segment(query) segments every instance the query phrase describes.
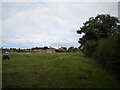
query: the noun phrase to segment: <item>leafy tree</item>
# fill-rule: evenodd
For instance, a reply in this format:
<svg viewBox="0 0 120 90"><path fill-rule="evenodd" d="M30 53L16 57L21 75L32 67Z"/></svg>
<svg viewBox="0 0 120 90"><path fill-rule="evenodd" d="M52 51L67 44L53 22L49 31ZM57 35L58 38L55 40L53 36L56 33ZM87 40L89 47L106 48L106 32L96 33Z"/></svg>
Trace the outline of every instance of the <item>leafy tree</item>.
<svg viewBox="0 0 120 90"><path fill-rule="evenodd" d="M73 48L72 46L68 48L68 52L73 52L74 48L74 46Z"/></svg>
<svg viewBox="0 0 120 90"><path fill-rule="evenodd" d="M77 31L78 34L80 34L84 33L85 35L81 38L79 40L80 45L81 43L80 47L85 54L85 55L90 57L91 55L92 57L93 52L94 52L99 40L105 38L107 38L115 34L115 33L119 33L118 29L119 25L118 26L119 21L118 18L111 16L107 14L100 14L102 15L98 15L94 18L95 17L92 17L87 21L84 23L83 22L84 26L83 26L78 30Z"/></svg>
<svg viewBox="0 0 120 90"><path fill-rule="evenodd" d="M64 50L62 51L66 51L68 49L65 47L60 47Z"/></svg>
<svg viewBox="0 0 120 90"><path fill-rule="evenodd" d="M44 46L44 49L50 49L46 46Z"/></svg>
<svg viewBox="0 0 120 90"><path fill-rule="evenodd" d="M74 48L73 51L73 52L77 52L78 50L78 48Z"/></svg>

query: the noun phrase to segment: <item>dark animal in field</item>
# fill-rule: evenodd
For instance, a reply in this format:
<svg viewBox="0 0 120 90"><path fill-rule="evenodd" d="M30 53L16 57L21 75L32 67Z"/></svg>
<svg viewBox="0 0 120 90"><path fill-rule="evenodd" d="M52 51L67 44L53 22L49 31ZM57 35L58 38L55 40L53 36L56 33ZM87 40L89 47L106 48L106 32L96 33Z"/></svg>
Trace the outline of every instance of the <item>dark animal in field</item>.
<svg viewBox="0 0 120 90"><path fill-rule="evenodd" d="M3 55L2 59L5 60L9 60L11 58L7 55Z"/></svg>

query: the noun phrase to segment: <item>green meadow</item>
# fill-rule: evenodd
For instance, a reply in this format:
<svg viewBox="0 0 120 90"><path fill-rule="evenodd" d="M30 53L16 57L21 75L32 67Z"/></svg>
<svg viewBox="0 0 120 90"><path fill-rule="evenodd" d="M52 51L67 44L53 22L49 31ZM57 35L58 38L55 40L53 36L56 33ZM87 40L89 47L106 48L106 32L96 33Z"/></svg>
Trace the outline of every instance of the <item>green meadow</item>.
<svg viewBox="0 0 120 90"><path fill-rule="evenodd" d="M89 58L83 57L85 56L81 53L43 53L41 54L17 54L12 54L8 56L10 56L10 60L8 61L4 60L3 62L2 60L2 87L5 88L120 88L120 86L115 76L112 75L108 73L104 70L93 60Z"/></svg>

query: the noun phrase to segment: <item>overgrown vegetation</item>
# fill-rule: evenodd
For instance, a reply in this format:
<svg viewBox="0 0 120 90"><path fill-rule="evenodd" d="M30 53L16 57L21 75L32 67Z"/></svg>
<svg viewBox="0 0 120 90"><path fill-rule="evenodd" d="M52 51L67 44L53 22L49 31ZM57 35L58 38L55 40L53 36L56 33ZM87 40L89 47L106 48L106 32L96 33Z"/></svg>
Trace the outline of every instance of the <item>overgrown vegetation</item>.
<svg viewBox="0 0 120 90"><path fill-rule="evenodd" d="M95 58L95 60L97 60L102 66L108 70L109 70L113 73L118 74L116 75L120 76L120 35L119 34L115 34L117 35L114 35L109 38L100 40L98 43L98 45L94 53L93 58Z"/></svg>
<svg viewBox="0 0 120 90"><path fill-rule="evenodd" d="M76 32L79 34L80 34L84 33L85 35L81 38L79 39L80 47L83 53L88 57L92 57L105 68L111 72L115 74L120 78L120 73L119 75L120 69L120 53L119 55L120 47L120 25L119 25L120 23L118 19L118 18L111 16L107 14L103 14L101 15L97 15L94 19L93 17L89 19L89 20L85 22L83 27L79 28L81 29Z"/></svg>

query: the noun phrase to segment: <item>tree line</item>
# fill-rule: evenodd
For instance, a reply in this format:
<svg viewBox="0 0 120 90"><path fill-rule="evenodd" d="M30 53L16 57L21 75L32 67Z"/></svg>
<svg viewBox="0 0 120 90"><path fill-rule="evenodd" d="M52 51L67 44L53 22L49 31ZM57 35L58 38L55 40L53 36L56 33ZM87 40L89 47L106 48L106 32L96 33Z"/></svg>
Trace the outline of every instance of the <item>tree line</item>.
<svg viewBox="0 0 120 90"><path fill-rule="evenodd" d="M58 49L51 47L46 46L42 47L35 47L27 49L17 48L5 48L1 47L1 48L3 54L6 53L23 53L36 50L43 50L54 49L56 53L57 52L80 52L80 49L76 47L70 46L72 47L66 48L68 47L64 47L56 48Z"/></svg>

